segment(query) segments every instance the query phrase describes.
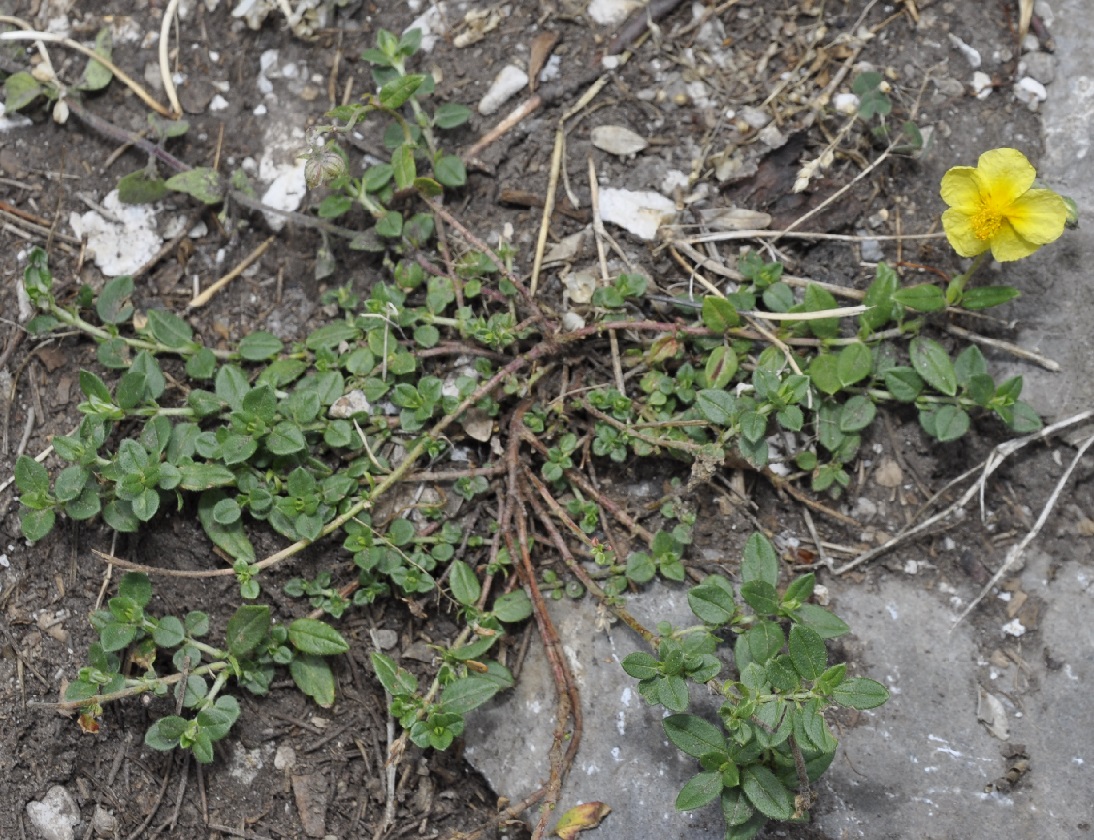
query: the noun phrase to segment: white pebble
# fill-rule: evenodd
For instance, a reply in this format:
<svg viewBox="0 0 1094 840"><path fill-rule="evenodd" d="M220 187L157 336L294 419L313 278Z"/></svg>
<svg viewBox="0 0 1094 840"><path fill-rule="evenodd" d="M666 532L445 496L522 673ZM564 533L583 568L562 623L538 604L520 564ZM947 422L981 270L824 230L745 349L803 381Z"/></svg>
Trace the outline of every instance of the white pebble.
<svg viewBox="0 0 1094 840"><path fill-rule="evenodd" d="M481 115L490 115L496 112L501 106L505 102L528 84L529 78L524 71L513 65L506 65L499 73L480 102L478 109Z"/></svg>
<svg viewBox="0 0 1094 840"><path fill-rule="evenodd" d="M973 74L972 83L972 87L974 94L978 99L983 100L987 98L993 90L991 77L987 74L981 71L977 71Z"/></svg>
<svg viewBox="0 0 1094 840"><path fill-rule="evenodd" d="M835 95L833 99L833 106L838 113L849 115L856 113L860 105L860 99L856 94L849 92L842 92Z"/></svg>
<svg viewBox="0 0 1094 840"><path fill-rule="evenodd" d="M1026 105L1032 111L1036 111L1039 104L1047 99L1047 90L1044 85L1029 76L1025 76L1018 81L1014 87L1014 94L1017 99Z"/></svg>
<svg viewBox="0 0 1094 840"><path fill-rule="evenodd" d="M675 217L676 211L675 203L659 193L651 191L634 191L612 188L603 188L600 192L600 210L603 221L618 225L634 235L645 240L652 240L656 238L658 228Z"/></svg>

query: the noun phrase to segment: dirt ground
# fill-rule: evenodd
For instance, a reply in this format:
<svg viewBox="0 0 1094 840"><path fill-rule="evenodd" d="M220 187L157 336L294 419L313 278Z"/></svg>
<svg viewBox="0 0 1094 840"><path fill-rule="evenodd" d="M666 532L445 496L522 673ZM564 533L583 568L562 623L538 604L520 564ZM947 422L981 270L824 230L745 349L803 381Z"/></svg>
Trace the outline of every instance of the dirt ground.
<svg viewBox="0 0 1094 840"><path fill-rule="evenodd" d="M589 116L571 126L566 163L576 196L588 207L587 158L592 155L604 184L659 190L669 169L689 173L700 151L706 193L698 208L741 207L771 214L773 229L787 226L865 171L884 149L861 124L850 127L831 168L804 194L790 190L803 154L814 156L846 125L846 116L810 104L829 81L842 92L865 63L886 74L897 114L930 134L926 154L888 158L802 228L827 233L924 233L938 231L940 173L992 146L1016 144L1037 161L1038 117L1007 93L1017 61L1014 3L972 0L708 2L656 4L673 8L610 81ZM355 645L337 666L339 701L328 711L309 703L286 679L265 698L245 700L241 722L208 768L143 746L150 709L138 701L110 705L98 735L83 734L74 720L33 703L56 700L64 680L74 678L95 635L86 618L112 584L91 548L193 570L220 565L191 514L167 514L137 535L115 538L105 524L66 522L33 547L20 536L17 497L10 486L0 498L0 791L0 837L33 837L24 808L56 784L69 788L81 810L77 836L88 837L99 805L117 821L95 837L315 837L314 811L320 809L321 836L370 837L382 826L387 797L382 780L389 715L364 642L374 630L394 630L399 650L448 635L452 628L425 623L397 600L346 617L338 628ZM47 247L54 276L70 292L81 282L100 289L105 277L82 253L68 221L147 161L75 117L60 126L40 104L26 110L33 124L0 133L4 222L0 234L0 371L4 376L0 483L11 476L18 453L35 454L78 424L78 371L99 368L94 344L74 336L39 344L20 330L15 286L32 243ZM192 1L178 27L176 64L191 130L167 148L191 165L232 166L278 142L303 147L303 132L350 90L356 94L371 87L369 68L359 58L381 28L401 33L428 4L340 2L309 41L294 37L277 10L255 31L231 16L232 3ZM601 52L620 27L594 23L577 0L519 1L495 7L499 25L471 46L456 46L466 9L448 3L447 31L418 63L437 78L437 97L475 107L505 62L526 62L532 37L543 29L559 33L560 78L544 87L546 105L480 154L453 206L463 224L487 239L511 224L519 271L528 271L540 212L513 200L516 189L543 199L557 119L584 91ZM379 265L334 241L337 274L315 281L318 233L289 222L248 274L187 318L204 341L226 346L263 327L291 340L322 324L331 315L317 300L332 283L367 289ZM894 532L946 481L977 463L1004 435L999 424L986 419L956 448L929 442L909 413L891 412L863 444L874 463L891 456L919 489L903 498L882 497L862 466L843 500L846 512L869 523L857 529L817 518L823 536L835 543L861 545L864 531ZM499 807L494 792L460 760L458 745L448 753L411 749L401 763L389 837L444 837L486 823ZM191 276L206 286L272 235L263 216L235 206L228 225L184 196L173 196L163 214L196 216L208 232L145 266L133 303L181 312L192 295ZM140 80L152 80L164 4L158 0L89 3L17 0L11 11L39 29L67 14L71 38L89 42L106 23L115 26L114 62ZM787 240L779 245L791 273L864 289L874 268L858 242ZM229 615L239 601L231 579L157 581L154 604ZM943 240L886 243L885 256L909 273L958 268ZM1014 518L1028 520L1027 494L1040 498L1050 481L1035 458L998 476ZM144 128L146 108L116 82L82 104L130 131ZM616 231L642 269L664 289L682 288L689 278L664 250ZM1000 537L964 524L962 564L932 570L932 585L989 577L975 547ZM638 160L617 159L591 146L590 128L623 124L653 142ZM726 538L726 517L743 515L700 492L694 561ZM990 56L999 92L979 101L965 86L971 72L950 34ZM278 593L284 581L326 560L337 547L319 544L263 582L287 617L300 607ZM796 513L762 482L748 478L758 519L775 532ZM764 147L738 119L749 107L774 110L782 144ZM474 115L448 142L467 149L528 93L523 91L493 116ZM296 75L273 78L273 100L257 86L262 57L274 49L278 68L295 65ZM19 45L2 50L5 73L29 66L33 52ZM61 76L77 74L84 61L60 48L50 48ZM886 563L826 584L835 589L891 573ZM586 222L559 214L551 229L553 241L581 228ZM734 67L708 63L710 38L732 51ZM272 773L275 752L294 749L296 765ZM281 546L273 533L256 535L260 550ZM864 27L873 34L862 43L840 37ZM732 143L740 140L737 162L718 158ZM827 49L804 61L810 37ZM22 223L30 216L46 220L46 232ZM802 827L778 836L815 837Z"/></svg>

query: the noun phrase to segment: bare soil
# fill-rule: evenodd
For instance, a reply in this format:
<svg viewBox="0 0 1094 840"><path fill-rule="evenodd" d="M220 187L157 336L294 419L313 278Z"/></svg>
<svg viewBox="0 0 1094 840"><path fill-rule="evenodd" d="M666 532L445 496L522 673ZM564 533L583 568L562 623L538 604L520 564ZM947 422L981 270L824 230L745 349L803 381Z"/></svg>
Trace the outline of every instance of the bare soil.
<svg viewBox="0 0 1094 840"><path fill-rule="evenodd" d="M590 113L571 127L565 165L581 206L589 206L586 160L592 155L603 184L658 190L669 168L689 173L698 154L709 208L735 205L772 214L774 227L785 227L854 180L885 148L858 124L847 133L831 168L805 193L790 192L799 164L824 149L848 119L827 109L820 118L810 103L845 67L866 62L889 75L897 117L933 130L923 156L889 158L801 228L829 233L920 233L937 231L939 175L953 162L972 163L982 148L1017 144L1035 161L1039 143L1036 117L1007 93L1018 54L1009 2L923 0L895 3L742 0L736 3L678 4L611 79ZM190 511L166 514L140 535L116 537L104 524L63 523L42 542L29 546L20 535L17 497L10 487L0 498L0 784L0 837L32 837L24 808L56 784L70 789L82 811L77 836L88 837L97 805L114 814L117 837L371 837L383 823L388 716L383 693L368 664L370 630L394 630L397 654L417 642L449 638L454 627L425 622L397 600L344 620L338 627L355 646L338 664L339 699L329 712L310 704L286 679L265 698L246 701L240 724L209 767L151 751L141 740L159 701L111 704L97 736L35 701L53 702L79 668L95 635L86 618L114 584L91 548L171 568L198 569L221 566ZM45 246L63 297L83 282L99 289L105 279L71 238L68 218L111 191L121 176L146 165L143 153L124 149L74 116L59 126L37 105L27 111L34 125L0 133L0 191L6 216L0 235L0 366L5 377L0 482L10 476L18 453L35 454L78 424L78 370L98 370L94 345L75 336L40 343L25 337L17 321L16 283L32 243ZM308 42L293 37L276 10L258 32L231 18L232 3L190 3L174 57L191 131L169 145L170 153L191 164L231 167L262 154L273 124L301 135L352 87L353 96L372 87L368 65L358 59L381 27L399 33L415 18L407 5L350 1ZM512 202L517 188L543 200L557 119L581 96L614 29L591 23L581 2L508 3L496 28L469 48L453 45L463 18L449 10L450 30L418 64L436 75L438 98L475 105L506 61L527 61L530 40L544 28L560 33L561 78L544 86L546 105L480 154L452 207L467 228L489 239L511 224L520 270L528 270L541 211ZM816 516L823 538L856 547L901 527L926 499L1003 439L1000 425L985 419L961 445L943 449L927 440L911 414L896 411L877 424L863 445L864 460L841 503L860 528ZM327 284L369 288L381 265L334 241L338 272L323 283L313 279L319 234L289 222L249 273L188 318L204 342L228 346L260 327L297 339L331 316L317 301ZM483 825L498 809L495 795L460 759L458 746L446 754L410 749L400 766L390 837L445 837ZM140 272L135 304L184 312L194 276L204 288L272 235L262 215L233 207L228 225L181 195L168 199L165 215L191 215L207 224L208 234L182 243ZM86 42L106 23L140 33L136 41L117 40L113 61L140 80L157 61L153 33L160 29L164 3L144 0L87 4L17 0L14 11L37 27L67 11L73 37ZM742 507L717 482L692 500L700 514L692 558L701 570L704 547L739 555L724 545L730 522L747 529L752 515L775 534L799 525L798 507L750 474L743 483L752 503ZM787 239L778 245L791 273L863 289L874 273L857 243ZM238 605L238 587L227 577L207 580L158 579L154 604L178 613L199 607L224 621ZM885 247L885 257L908 274L958 268L943 240L917 240ZM615 231L626 252L662 291L683 288L689 278L665 251ZM116 82L83 103L87 109L133 131L144 128L146 109ZM601 124L623 124L654 141L637 161L615 159L591 146L589 130ZM951 32L989 56L1001 90L980 102L963 87L972 72L946 38ZM962 564L928 572L927 585L987 577L979 549L993 536L966 524ZM320 544L262 581L287 619L300 606L278 593L286 578L318 568L337 548ZM1024 495L1042 496L1047 481L1036 459L1018 471L1002 470L999 485L1012 489L1010 512L1028 519ZM767 148L728 113L770 101L786 145ZM271 50L300 69L297 83L279 80L276 100L265 99L256 87L261 55ZM881 491L869 478L884 459L894 459L918 490ZM717 25L716 35L737 59L734 67L711 65L695 14ZM491 118L478 115L447 142L466 149L528 93L522 93ZM732 146L741 149L742 176L720 182L714 174L720 153ZM77 75L84 60L59 48L50 51L62 77ZM553 240L585 226L579 213L554 217ZM32 63L33 50L3 48L6 72ZM875 32L860 50L836 38L857 26ZM7 213L15 210L48 220L45 236ZM890 572L884 563L838 582L844 586ZM219 81L230 82L225 110L209 110ZM290 746L296 766L275 770L274 753ZM604 464L600 474L625 483L631 474ZM258 534L259 549L276 550L279 537ZM559 283L551 277L542 292L557 300ZM805 827L778 836L816 837ZM976 327L1006 335L1005 324Z"/></svg>

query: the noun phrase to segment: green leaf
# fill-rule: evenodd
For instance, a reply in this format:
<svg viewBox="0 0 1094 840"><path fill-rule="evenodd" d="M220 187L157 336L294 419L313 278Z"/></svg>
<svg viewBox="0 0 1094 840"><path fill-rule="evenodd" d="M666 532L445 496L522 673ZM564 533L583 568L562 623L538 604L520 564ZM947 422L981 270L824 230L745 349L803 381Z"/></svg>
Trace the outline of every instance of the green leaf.
<svg viewBox="0 0 1094 840"><path fill-rule="evenodd" d="M399 76L382 86L379 93L379 101L382 107L389 109L396 109L402 106L421 86L426 78L420 74L410 74L403 76Z"/></svg>
<svg viewBox="0 0 1094 840"><path fill-rule="evenodd" d="M707 296L703 298L701 319L705 327L718 332L724 332L739 325L740 319L736 309L729 300L715 296Z"/></svg>
<svg viewBox="0 0 1094 840"><path fill-rule="evenodd" d="M757 580L765 581L772 587L778 586L779 568L777 556L771 543L763 534L756 532L751 535L746 543L741 567L742 581L747 582Z"/></svg>
<svg viewBox="0 0 1094 840"><path fill-rule="evenodd" d="M304 450L307 444L303 434L298 427L288 421L284 421L276 425L271 431L266 440L265 445L271 453L282 456L292 454Z"/></svg>
<svg viewBox="0 0 1094 840"><path fill-rule="evenodd" d="M713 583L705 582L689 590L687 598L692 612L705 623L719 626L730 622L737 613L737 606L732 593L721 586Z"/></svg>
<svg viewBox="0 0 1094 840"><path fill-rule="evenodd" d="M412 694L417 691L418 683L417 678L398 666L391 658L378 652L372 652L370 658L378 679L389 694L395 696Z"/></svg>
<svg viewBox="0 0 1094 840"><path fill-rule="evenodd" d="M872 423L877 413L876 406L870 398L863 395L854 395L841 408L839 420L839 430L847 435L864 429Z"/></svg>
<svg viewBox="0 0 1094 840"><path fill-rule="evenodd" d="M111 279L105 284L96 301L96 311L101 321L108 324L118 324L123 323L131 317L134 311L128 300L134 289L134 284L131 276L123 275Z"/></svg>
<svg viewBox="0 0 1094 840"><path fill-rule="evenodd" d="M482 705L491 699L503 687L494 680L481 676L471 675L458 679L444 687L440 699L440 705L443 712L447 714L463 715Z"/></svg>
<svg viewBox="0 0 1094 840"><path fill-rule="evenodd" d="M845 680L833 690L832 697L837 703L843 706L861 710L871 709L884 704L889 698L889 691L881 684L876 681L866 678L857 677Z"/></svg>
<svg viewBox="0 0 1094 840"><path fill-rule="evenodd" d="M47 496L50 488L49 474L45 467L29 456L20 455L16 463L14 474L15 483L20 492L27 495L36 495Z"/></svg>
<svg viewBox="0 0 1094 840"><path fill-rule="evenodd" d="M153 633L153 638L157 646L163 648L171 648L182 644L185 638L185 629L181 620L173 616L166 616L161 619Z"/></svg>
<svg viewBox="0 0 1094 840"><path fill-rule="evenodd" d="M970 417L963 409L953 405L943 405L931 414L929 433L941 442L948 442L959 439L970 429Z"/></svg>
<svg viewBox="0 0 1094 840"><path fill-rule="evenodd" d="M713 771L703 771L692 777L681 789L675 801L675 808L679 811L694 810L705 806L717 799L723 788L721 772Z"/></svg>
<svg viewBox="0 0 1094 840"><path fill-rule="evenodd" d="M530 599L523 589L516 589L501 596L495 600L492 611L499 620L508 623L513 623L525 620L532 614L532 605Z"/></svg>
<svg viewBox="0 0 1094 840"><path fill-rule="evenodd" d="M704 418L709 422L717 426L728 427L732 425L736 410L736 398L731 394L721 389L705 389L699 391L696 395L695 405Z"/></svg>
<svg viewBox="0 0 1094 840"><path fill-rule="evenodd" d="M13 113L23 108L45 92L44 86L40 83L28 72L22 71L11 74L6 78L3 84L5 112Z"/></svg>
<svg viewBox="0 0 1094 840"><path fill-rule="evenodd" d="M849 632L850 628L843 620L824 608L814 604L802 604L794 614L794 620L813 630L824 639L836 638Z"/></svg>
<svg viewBox="0 0 1094 840"><path fill-rule="evenodd" d="M467 181L467 173L463 161L456 155L449 154L440 156L434 166L434 174L438 182L447 187L456 188L464 186Z"/></svg>
<svg viewBox="0 0 1094 840"><path fill-rule="evenodd" d="M763 580L749 580L741 585L741 595L743 599L758 615L765 616L773 615L777 612L780 601L775 587Z"/></svg>
<svg viewBox="0 0 1094 840"><path fill-rule="evenodd" d="M471 113L470 109L463 105L458 103L445 103L437 108L434 114L433 121L435 126L442 129L449 129L457 127L465 123L470 119Z"/></svg>
<svg viewBox="0 0 1094 840"><path fill-rule="evenodd" d="M892 294L892 300L910 309L923 312L932 312L944 309L947 304L944 292L938 287L929 283L899 289Z"/></svg>
<svg viewBox="0 0 1094 840"><path fill-rule="evenodd" d="M827 669L827 654L823 640L817 632L803 625L794 625L790 630L788 644L790 657L795 669L804 679L815 680Z"/></svg>
<svg viewBox="0 0 1094 840"><path fill-rule="evenodd" d="M240 606L228 621L226 632L226 643L229 651L233 656L244 657L251 653L261 644L271 624L270 606L266 605L249 604Z"/></svg>
<svg viewBox="0 0 1094 840"><path fill-rule="evenodd" d="M628 655L621 661L621 666L628 675L636 679L643 680L651 679L659 675L661 671L660 661L652 655L642 650Z"/></svg>
<svg viewBox="0 0 1094 840"><path fill-rule="evenodd" d="M172 715L156 720L147 731L144 740L145 744L154 750L166 752L176 748L179 744L179 740L189 727L189 721L177 715Z"/></svg>
<svg viewBox="0 0 1094 840"><path fill-rule="evenodd" d="M190 349L193 345L193 331L189 324L181 318L173 313L157 309L151 309L147 311L148 323L148 330L157 341L172 349Z"/></svg>
<svg viewBox="0 0 1094 840"><path fill-rule="evenodd" d="M908 403L914 402L922 391L924 386L923 379L911 367L894 367L884 373L885 386L897 401Z"/></svg>
<svg viewBox="0 0 1094 840"><path fill-rule="evenodd" d="M199 499L198 514L201 525L214 544L227 553L234 560L252 564L255 560L255 550L242 525L241 518L231 523L222 523L217 521L213 513L218 503L226 497L222 490L210 490L203 493ZM181 470L184 476L180 486L186 487L187 470L184 466ZM200 465L210 467L214 465Z"/></svg>
<svg viewBox="0 0 1094 840"><path fill-rule="evenodd" d="M222 177L215 170L205 167L198 167L177 174L166 180L166 187L190 195L205 204L216 204L223 200L226 191L226 187Z"/></svg>
<svg viewBox="0 0 1094 840"><path fill-rule="evenodd" d="M814 386L824 394L832 395L844 388L839 373L839 358L831 354L823 353L813 358L808 367L808 373Z"/></svg>
<svg viewBox="0 0 1094 840"><path fill-rule="evenodd" d="M753 816L754 810L744 793L739 787L723 790L721 797L721 806L726 825L731 828L738 826L744 826ZM736 840L736 835L727 832L726 840L730 840L731 836ZM752 834L738 836L751 838Z"/></svg>
<svg viewBox="0 0 1094 840"><path fill-rule="evenodd" d="M293 621L288 627L288 638L293 647L305 653L327 656L345 653L349 649L349 645L341 635L331 626L320 620L308 618L301 618Z"/></svg>
<svg viewBox="0 0 1094 840"><path fill-rule="evenodd" d="M794 809L794 798L792 793L772 772L762 765L750 765L742 769L741 786L752 805L761 813L771 819L786 820L792 816Z"/></svg>
<svg viewBox="0 0 1094 840"><path fill-rule="evenodd" d="M271 333L264 331L257 331L248 335L241 340L238 347L241 357L249 361L262 361L276 357L283 349L283 342Z"/></svg>
<svg viewBox="0 0 1094 840"><path fill-rule="evenodd" d="M398 190L411 188L417 175L414 157L414 147L410 144L403 144L394 151L391 158L391 162L395 183Z"/></svg>
<svg viewBox="0 0 1094 840"><path fill-rule="evenodd" d="M41 540L53 529L56 517L53 509L23 509L20 515L20 529L24 537L32 543Z"/></svg>
<svg viewBox="0 0 1094 840"><path fill-rule="evenodd" d="M899 279L895 271L885 263L878 263L875 278L867 290L862 304L871 308L859 316L860 331L868 335L876 331L889 322L893 313L893 295L899 287Z"/></svg>
<svg viewBox="0 0 1094 840"><path fill-rule="evenodd" d="M178 465L181 475L179 486L183 490L198 491L231 485L235 484L235 474L226 467L218 464L198 463L191 462Z"/></svg>
<svg viewBox="0 0 1094 840"><path fill-rule="evenodd" d="M449 584L453 596L461 605L470 606L476 603L481 593L481 585L476 575L466 563L460 560L453 560L450 566Z"/></svg>
<svg viewBox="0 0 1094 840"><path fill-rule="evenodd" d="M328 661L321 657L308 654L298 654L289 664L290 675L299 689L306 695L310 697L322 708L329 708L334 705L336 685L332 669Z"/></svg>
<svg viewBox="0 0 1094 840"><path fill-rule="evenodd" d="M735 660L738 670L742 672L751 663L763 666L782 649L785 643L785 635L778 624L768 621L761 621L737 638L734 649Z"/></svg>
<svg viewBox="0 0 1094 840"><path fill-rule="evenodd" d="M923 337L915 337L909 344L909 354L915 371L928 383L946 396L954 396L957 391L957 382L954 368L947 352L937 341Z"/></svg>
<svg viewBox="0 0 1094 840"><path fill-rule="evenodd" d="M990 287L979 287L971 289L965 291L959 304L964 308L970 310L981 310L1004 304L1019 297L1021 293L1018 289L1006 286L994 286Z"/></svg>
<svg viewBox="0 0 1094 840"><path fill-rule="evenodd" d="M112 72L104 65L95 59L89 58L83 73L76 85L77 89L90 92L101 90L109 84L113 77ZM94 53L110 62L112 55L112 41L111 26L106 26L99 30L96 39Z"/></svg>
<svg viewBox="0 0 1094 840"><path fill-rule="evenodd" d="M707 754L726 751L726 743L722 730L700 717L689 714L675 714L664 718L663 725L666 735L679 750L698 759Z"/></svg>
<svg viewBox="0 0 1094 840"><path fill-rule="evenodd" d="M868 347L861 342L855 342L842 348L837 357L836 373L842 386L847 387L856 383L870 375L872 368L872 355Z"/></svg>

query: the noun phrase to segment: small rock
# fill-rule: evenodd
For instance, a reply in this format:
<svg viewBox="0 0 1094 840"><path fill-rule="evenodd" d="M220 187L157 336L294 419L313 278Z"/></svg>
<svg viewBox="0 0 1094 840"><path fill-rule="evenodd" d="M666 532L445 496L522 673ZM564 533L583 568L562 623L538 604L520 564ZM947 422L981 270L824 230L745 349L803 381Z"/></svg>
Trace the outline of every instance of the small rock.
<svg viewBox="0 0 1094 840"><path fill-rule="evenodd" d="M562 324L563 331L572 332L582 329L586 326L586 319L579 314L573 311L568 311L563 315Z"/></svg>
<svg viewBox="0 0 1094 840"><path fill-rule="evenodd" d="M934 80L935 85L938 92L945 97L950 98L954 98L963 96L965 92L964 86L958 79L947 77Z"/></svg>
<svg viewBox="0 0 1094 840"><path fill-rule="evenodd" d="M771 115L762 109L749 106L742 109L737 117L748 126L754 129L761 129L769 124L772 119Z"/></svg>
<svg viewBox="0 0 1094 840"><path fill-rule="evenodd" d="M1022 623L1019 619L1016 618L1004 624L1001 629L1006 634L1017 638L1022 636L1027 632L1027 628Z"/></svg>
<svg viewBox="0 0 1094 840"><path fill-rule="evenodd" d="M856 94L849 92L842 92L835 95L832 101L833 106L836 111L841 114L850 115L857 112L861 103L859 98Z"/></svg>
<svg viewBox="0 0 1094 840"><path fill-rule="evenodd" d="M603 221L618 225L637 237L646 240L655 240L660 225L670 222L676 215L675 203L659 193L651 191L634 191L612 188L605 188L600 191L600 211Z"/></svg>
<svg viewBox="0 0 1094 840"><path fill-rule="evenodd" d="M978 99L983 100L989 96L993 89L993 85L991 77L987 74L981 71L976 71L973 75L971 86L974 94Z"/></svg>
<svg viewBox="0 0 1094 840"><path fill-rule="evenodd" d="M334 402L329 410L329 417L336 419L348 419L356 415L368 415L371 411L371 406L362 390L356 389L348 392Z"/></svg>
<svg viewBox="0 0 1094 840"><path fill-rule="evenodd" d="M567 274L561 280L568 297L573 303L581 305L589 303L597 286L596 277L592 271L586 269Z"/></svg>
<svg viewBox="0 0 1094 840"><path fill-rule="evenodd" d="M1040 102L1047 100L1047 90L1045 86L1030 76L1024 76L1014 86L1014 96L1032 111L1036 111Z"/></svg>
<svg viewBox="0 0 1094 840"><path fill-rule="evenodd" d="M372 641L382 650L389 650L395 647L398 642L398 635L395 631L388 629L378 629L371 634Z"/></svg>
<svg viewBox="0 0 1094 840"><path fill-rule="evenodd" d="M648 141L630 129L623 126L613 125L595 127L591 132L591 141L596 148L621 157L637 154L648 147Z"/></svg>
<svg viewBox="0 0 1094 840"><path fill-rule="evenodd" d="M980 53L974 48L952 33L949 33L949 39L951 43L965 58L974 70L979 69L982 63L982 59Z"/></svg>
<svg viewBox="0 0 1094 840"><path fill-rule="evenodd" d="M596 23L602 26L612 26L622 23L630 13L643 5L642 0L591 0L588 6L588 15Z"/></svg>
<svg viewBox="0 0 1094 840"><path fill-rule="evenodd" d="M863 261L870 262L881 262L884 258L884 252L879 242L874 239L864 239L861 243L861 257Z"/></svg>
<svg viewBox="0 0 1094 840"><path fill-rule="evenodd" d="M874 480L879 486L892 489L900 486L903 480L903 473L898 463L894 460L890 458L885 458L880 464L874 476Z"/></svg>
<svg viewBox="0 0 1094 840"><path fill-rule="evenodd" d="M774 125L768 125L759 132L758 139L767 146L772 149L780 148L785 145L788 139L786 135Z"/></svg>
<svg viewBox="0 0 1094 840"><path fill-rule="evenodd" d="M305 161L301 159L295 163L278 167L278 172L262 197L262 202L271 207L293 213L299 208L307 193L305 173ZM274 231L279 231L286 225L286 218L280 214L265 212L264 216L269 227Z"/></svg>
<svg viewBox="0 0 1094 840"><path fill-rule="evenodd" d="M282 745L277 748L273 763L275 768L279 770L290 770L296 765L296 757L295 750L289 746Z"/></svg>
<svg viewBox="0 0 1094 840"><path fill-rule="evenodd" d="M302 774L291 776L293 794L305 833L309 837L321 838L326 835L325 817L329 798L330 788L328 780L320 774Z"/></svg>
<svg viewBox="0 0 1094 840"><path fill-rule="evenodd" d="M1004 705L996 696L980 689L978 701L977 719L985 724L990 733L1000 740L1006 741L1009 737L1009 728Z"/></svg>
<svg viewBox="0 0 1094 840"><path fill-rule="evenodd" d="M510 64L503 67L478 105L478 109L481 115L490 115L496 112L507 100L527 86L529 79L526 73L518 67Z"/></svg>
<svg viewBox="0 0 1094 840"><path fill-rule="evenodd" d="M30 821L45 840L74 840L74 826L80 822L80 811L72 795L63 786L55 785L49 789L42 800L27 802L26 813Z"/></svg>
<svg viewBox="0 0 1094 840"><path fill-rule="evenodd" d="M115 816L101 805L97 805L94 812L92 820L92 828L95 836L104 840L115 837L117 833L118 822Z"/></svg>
<svg viewBox="0 0 1094 840"><path fill-rule="evenodd" d="M1050 54L1039 50L1030 53L1024 57L1019 70L1044 85L1050 84L1054 81L1056 69L1056 58Z"/></svg>

